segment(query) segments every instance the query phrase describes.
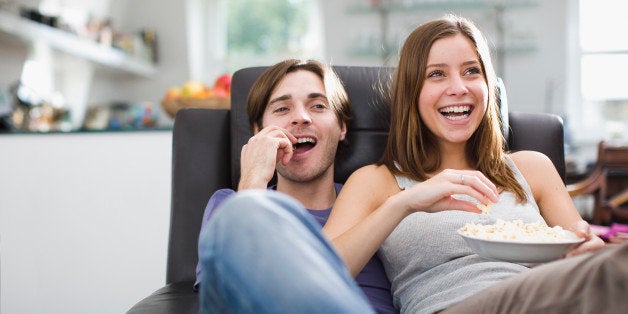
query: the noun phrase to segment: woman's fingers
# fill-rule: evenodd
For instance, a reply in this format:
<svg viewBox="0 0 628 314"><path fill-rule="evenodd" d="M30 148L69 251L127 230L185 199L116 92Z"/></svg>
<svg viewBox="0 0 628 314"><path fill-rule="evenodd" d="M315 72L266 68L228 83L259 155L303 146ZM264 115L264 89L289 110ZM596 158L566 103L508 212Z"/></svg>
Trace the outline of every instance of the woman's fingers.
<svg viewBox="0 0 628 314"><path fill-rule="evenodd" d="M449 179L452 184L452 194L462 194L469 195L485 205L496 202L499 200L497 189L495 185L479 171L455 170L447 170L442 173Z"/></svg>
<svg viewBox="0 0 628 314"><path fill-rule="evenodd" d="M567 253L566 257L569 257L574 256L588 252L597 250L605 245L604 241L597 236L593 234L590 238Z"/></svg>
<svg viewBox="0 0 628 314"><path fill-rule="evenodd" d="M570 229L579 237L586 238L584 239L589 240L591 237L591 233L589 224L585 221L581 220L573 224Z"/></svg>
<svg viewBox="0 0 628 314"><path fill-rule="evenodd" d="M574 232L577 236L585 239L585 241L570 251L566 256L568 257L599 249L605 245L602 239L601 239L596 235L592 233L589 225L585 220L580 220L572 225L569 229Z"/></svg>
<svg viewBox="0 0 628 314"><path fill-rule="evenodd" d="M463 200L458 199L451 196L450 196L446 206L448 207L445 207L451 209L453 208L465 211L470 212L481 214L482 212L474 202Z"/></svg>

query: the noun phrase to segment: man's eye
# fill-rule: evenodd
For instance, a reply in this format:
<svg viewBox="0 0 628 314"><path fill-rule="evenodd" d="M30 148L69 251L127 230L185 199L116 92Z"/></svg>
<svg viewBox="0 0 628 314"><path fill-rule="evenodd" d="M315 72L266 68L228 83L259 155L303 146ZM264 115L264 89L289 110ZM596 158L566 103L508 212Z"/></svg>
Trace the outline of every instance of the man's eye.
<svg viewBox="0 0 628 314"><path fill-rule="evenodd" d="M278 107L274 109L273 112L275 113L279 113L287 111L289 109L286 107Z"/></svg>
<svg viewBox="0 0 628 314"><path fill-rule="evenodd" d="M314 103L313 108L318 109L325 109L327 106L326 105L322 103L317 103L319 104L315 104Z"/></svg>

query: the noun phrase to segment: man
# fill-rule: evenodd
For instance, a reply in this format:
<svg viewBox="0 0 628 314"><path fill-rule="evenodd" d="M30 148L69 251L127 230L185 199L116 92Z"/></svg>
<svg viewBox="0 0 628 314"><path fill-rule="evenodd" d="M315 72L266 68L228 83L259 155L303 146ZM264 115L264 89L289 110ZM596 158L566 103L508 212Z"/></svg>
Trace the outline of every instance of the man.
<svg viewBox="0 0 628 314"><path fill-rule="evenodd" d="M241 150L241 175L236 198L234 190L219 190L211 197L205 212L199 242L199 265L197 269L197 283L201 282L201 303L203 312L292 312L306 308L314 308L318 311L347 312L370 312L371 308L364 308L365 294L371 306L380 313L394 312L389 283L379 259L374 256L356 278L362 293L327 240L322 235L320 228L326 221L341 185L334 183L334 162L339 143L344 142L351 111L346 93L335 73L328 67L316 61L287 60L271 67L256 80L247 98L247 110L254 135ZM276 193L265 190L276 172L277 176Z"/></svg>

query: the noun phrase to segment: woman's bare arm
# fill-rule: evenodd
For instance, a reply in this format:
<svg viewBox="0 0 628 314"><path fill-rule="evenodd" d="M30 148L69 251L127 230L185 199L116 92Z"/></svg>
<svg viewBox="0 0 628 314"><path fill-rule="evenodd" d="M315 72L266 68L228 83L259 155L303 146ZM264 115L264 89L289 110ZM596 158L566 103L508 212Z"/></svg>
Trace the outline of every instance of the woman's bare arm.
<svg viewBox="0 0 628 314"><path fill-rule="evenodd" d="M397 185L395 179L385 166L370 165L362 168L352 174L345 184L336 201L329 219L324 227L324 231L331 239L353 276L356 276L381 245L386 238L407 214L399 210L395 210L395 206L382 206L390 197L402 190Z"/></svg>
<svg viewBox="0 0 628 314"><path fill-rule="evenodd" d="M467 194L485 204L498 201L497 189L484 175L477 171L461 170L444 170L433 177L402 191L391 172L384 166L367 166L355 172L346 183L334 205L332 212L324 230L331 239L352 274L357 275L368 261L399 223L409 214L419 211L433 212L454 209L481 213L474 202L452 198L452 194Z"/></svg>
<svg viewBox="0 0 628 314"><path fill-rule="evenodd" d="M582 218L578 212L561 178L552 162L548 157L541 153L532 151L521 151L510 155L528 183L531 189L533 195L543 217L549 226L559 226L572 231L587 240L570 253L577 254L599 248L604 245L603 241L593 234L591 232L587 223Z"/></svg>

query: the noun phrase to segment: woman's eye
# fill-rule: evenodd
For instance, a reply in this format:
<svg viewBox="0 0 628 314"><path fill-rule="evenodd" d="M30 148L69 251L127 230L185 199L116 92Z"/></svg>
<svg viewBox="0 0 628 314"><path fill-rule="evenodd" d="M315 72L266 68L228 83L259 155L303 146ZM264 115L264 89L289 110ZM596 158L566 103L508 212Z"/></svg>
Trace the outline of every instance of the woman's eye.
<svg viewBox="0 0 628 314"><path fill-rule="evenodd" d="M444 75L443 71L440 70L436 70L431 72L428 74L428 77L440 77L444 76Z"/></svg>
<svg viewBox="0 0 628 314"><path fill-rule="evenodd" d="M473 68L470 68L466 70L466 74L480 74L481 72L480 68L476 67L471 67Z"/></svg>

